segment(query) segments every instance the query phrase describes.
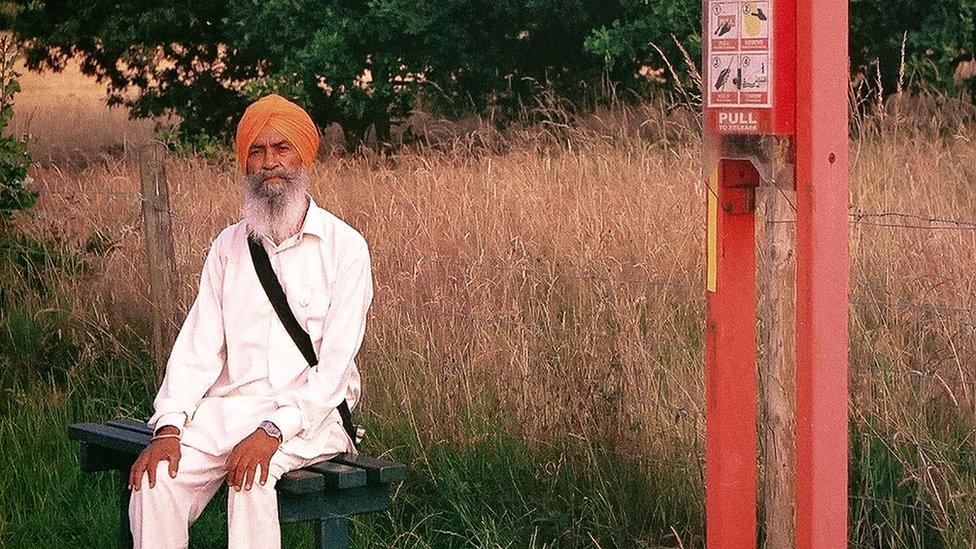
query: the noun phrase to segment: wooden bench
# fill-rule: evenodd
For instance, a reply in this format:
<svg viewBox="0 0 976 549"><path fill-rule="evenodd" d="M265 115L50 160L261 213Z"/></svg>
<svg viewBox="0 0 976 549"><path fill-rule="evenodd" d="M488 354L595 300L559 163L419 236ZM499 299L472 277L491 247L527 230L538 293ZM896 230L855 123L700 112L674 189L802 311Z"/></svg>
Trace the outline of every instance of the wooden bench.
<svg viewBox="0 0 976 549"><path fill-rule="evenodd" d="M357 455L341 454L331 460L286 473L277 483L279 518L282 523L315 521L316 548L344 548L349 546L348 516L384 510L390 506L390 485L405 478L406 466L399 463ZM89 423L72 424L68 428L68 437L81 443L80 464L84 472L118 470L121 520L118 538L122 547L132 547L128 513L129 498L128 477L132 464L151 439L151 428L144 422L128 419L122 419L101 424Z"/></svg>

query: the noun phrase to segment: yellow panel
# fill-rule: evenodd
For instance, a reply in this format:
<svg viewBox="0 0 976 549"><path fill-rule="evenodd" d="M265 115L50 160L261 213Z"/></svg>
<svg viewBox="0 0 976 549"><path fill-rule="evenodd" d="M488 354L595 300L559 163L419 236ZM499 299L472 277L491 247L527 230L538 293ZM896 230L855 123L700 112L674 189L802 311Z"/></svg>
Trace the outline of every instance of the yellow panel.
<svg viewBox="0 0 976 549"><path fill-rule="evenodd" d="M718 170L716 169L712 174L709 180L707 194L707 291L712 292L716 292L717 272L717 238L718 204L717 196L718 186Z"/></svg>

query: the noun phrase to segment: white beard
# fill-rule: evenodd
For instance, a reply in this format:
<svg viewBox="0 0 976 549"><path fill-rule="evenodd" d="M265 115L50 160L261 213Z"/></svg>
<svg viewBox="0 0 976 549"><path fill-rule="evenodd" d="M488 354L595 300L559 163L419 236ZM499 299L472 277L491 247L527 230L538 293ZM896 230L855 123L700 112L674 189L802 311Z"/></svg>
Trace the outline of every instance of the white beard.
<svg viewBox="0 0 976 549"><path fill-rule="evenodd" d="M309 179L307 169L302 166L294 170L275 170L276 174L282 176L284 183L272 186L265 185L264 180L272 174L258 171L244 177L244 196L243 215L249 234L269 237L277 244L299 231L304 220L308 205L307 192Z"/></svg>

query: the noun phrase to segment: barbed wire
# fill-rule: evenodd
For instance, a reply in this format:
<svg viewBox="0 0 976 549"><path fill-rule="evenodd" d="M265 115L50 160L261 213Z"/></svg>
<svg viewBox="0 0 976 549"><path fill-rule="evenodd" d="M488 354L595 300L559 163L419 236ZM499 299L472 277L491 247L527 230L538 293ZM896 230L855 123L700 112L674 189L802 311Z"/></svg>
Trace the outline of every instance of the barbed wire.
<svg viewBox="0 0 976 549"><path fill-rule="evenodd" d="M928 513L933 511L933 509L912 504L904 503L891 499L883 499L870 496L855 494L849 495L849 499L859 501L889 505L893 505L901 508L914 510L916 511Z"/></svg>
<svg viewBox="0 0 976 549"><path fill-rule="evenodd" d="M438 318L461 318L479 321L498 326L505 325L535 332L555 332L567 334L584 334L594 337L616 337L628 335L624 330L609 331L605 330L594 330L588 326L581 324L570 326L561 325L558 321L550 323L537 321L533 322L524 315L517 313L506 313L467 312L452 310L436 310L446 304L434 303L421 303L414 305L425 309L424 314ZM920 362L913 367L895 368L880 368L875 364L849 366L849 375L862 377L882 375L891 375L909 378L926 378L946 384L972 386L976 392L976 376L966 377L931 371L934 365ZM670 343L660 345L661 348L678 350L694 354L704 354L703 346ZM402 311L402 309L391 309L395 311Z"/></svg>
<svg viewBox="0 0 976 549"><path fill-rule="evenodd" d="M113 191L95 190L77 189L79 190L63 189L36 188L31 190L39 193L42 195L46 194L65 195L73 195L77 194L86 195L128 196L137 196L142 197L141 193L137 191Z"/></svg>
<svg viewBox="0 0 976 549"><path fill-rule="evenodd" d="M926 230L964 230L971 231L976 230L976 221L972 220L935 216L927 216L920 214L907 212L887 211L873 212L855 211L848 214L850 224L875 227ZM928 225L923 225L906 223L882 222L871 221L870 219L883 219L885 218L911 219L928 223ZM771 225L782 224L792 225L796 223L796 219L777 219L764 222ZM936 226L931 224L942 224Z"/></svg>
<svg viewBox="0 0 976 549"><path fill-rule="evenodd" d="M112 191L90 190L57 190L38 188L32 190L44 194L67 195L73 195L77 194L99 196L116 196L137 197L139 202L150 204L156 211L168 213L175 217L187 226L190 222L184 218L176 211L170 208L163 208L153 201L146 198L141 192L135 191ZM184 226L185 231L189 229Z"/></svg>
<svg viewBox="0 0 976 549"><path fill-rule="evenodd" d="M611 274L585 273L579 265L568 265L561 271L558 266L544 267L505 264L498 260L489 261L482 258L472 261L467 261L435 252L405 253L402 249L378 248L370 251L372 256L394 262L411 263L413 268L419 268L425 264L441 265L467 271L486 271L498 273L515 273L545 277L555 281L559 279L668 288L685 291L699 291L702 285L684 282L665 277L647 278L635 273L636 269L616 275ZM571 333L585 332L595 337L608 337L621 335L621 331L595 331L582 324L566 325L568 318L549 322L528 322L525 313L504 313L457 310L453 304L426 302L415 304L429 314L435 314L442 318L462 319L513 325L532 331ZM976 230L976 221L900 211L869 211L858 210L848 213L851 224L895 228L943 230ZM885 300L857 298L850 300L850 306L905 309L955 322L976 329L976 322L951 318L961 316L976 320L976 309L968 307L956 307L940 304L913 302L899 299ZM190 222L172 208L162 208L136 191L123 191L38 188L39 193L65 196L84 195L134 198L141 203L148 203L158 211L168 213L177 220L182 230L188 233ZM896 372L901 375L928 377L947 383L972 383L972 380L915 369ZM890 293L877 291L864 281L852 277L852 284L864 288L869 294ZM927 225L872 221L878 219L905 219L926 223ZM768 221L770 223L796 223L793 219Z"/></svg>
<svg viewBox="0 0 976 549"><path fill-rule="evenodd" d="M906 219L913 219L930 223L952 224L961 228L976 229L976 221L956 219L945 217L931 216L927 216L920 214L904 212L890 211L872 212L856 211L849 214L855 221L860 221L866 218L887 218L892 217Z"/></svg>
<svg viewBox="0 0 976 549"><path fill-rule="evenodd" d="M976 316L976 309L961 307L953 307L937 304L930 304L901 301L883 301L855 299L849 302L853 305L859 305L907 309L944 316L965 315Z"/></svg>
<svg viewBox="0 0 976 549"><path fill-rule="evenodd" d="M622 277L595 274L570 274L560 271L541 268L524 266L508 266L497 263L492 264L481 262L466 262L446 257L435 252L419 254L408 256L401 250L378 248L370 250L370 255L403 262L412 261L417 265L425 263L431 263L454 267L464 270L486 270L494 272L510 272L542 275L556 279L561 278L576 280L585 280L649 286L662 286L680 289L695 289L696 285L659 278L633 278L629 275ZM576 266L570 266L570 270L579 268Z"/></svg>
<svg viewBox="0 0 976 549"><path fill-rule="evenodd" d="M116 196L137 197L140 204L148 204L155 211L169 214L171 218L176 220L182 233L185 237L187 249L191 248L192 236L189 227L192 223L176 211L171 208L163 208L157 203L146 198L141 192L135 191L112 191L90 190L68 190L46 189L32 189L42 194L68 195L79 194L99 196ZM138 213L133 216L136 219L142 215ZM126 225L132 225L130 220Z"/></svg>
<svg viewBox="0 0 976 549"><path fill-rule="evenodd" d="M872 376L876 376L880 374L891 375L914 378L924 378L941 382L947 384L971 386L976 385L976 376L968 379L960 376L949 376L935 372L930 372L913 369L898 370L885 368L886 369L875 368L871 366L857 366L849 369L855 375L861 375L866 374Z"/></svg>
<svg viewBox="0 0 976 549"><path fill-rule="evenodd" d="M976 220L954 218L946 216L928 215L912 212L905 212L889 210L877 211L854 210L848 213L851 223L871 226L916 229L931 229L935 230L950 229L976 230ZM70 195L75 194L88 195L133 196L145 200L139 191L115 191L80 189L66 189L36 188L32 190L45 194L51 194ZM893 223L877 223L868 220L873 219L884 219L886 218L910 219L927 223L930 225L916 225ZM769 224L787 223L795 223L795 219L768 220ZM934 227L930 224L936 224L949 225L946 227Z"/></svg>
<svg viewBox="0 0 976 549"><path fill-rule="evenodd" d="M410 256L400 250L380 248L371 251L371 255L393 261L404 262L410 261L417 267L427 263L449 266L464 270L484 270L495 272L534 274L553 278L645 286L658 286L690 291L700 289L701 284L694 284L662 278L637 278L632 275L618 276L595 274L572 274L551 269L525 266L510 266L478 260L474 262L466 262L440 254L427 252ZM902 300L882 300L852 299L851 305L907 309L940 316L964 315L976 318L976 309L964 307L953 307L942 305L910 302ZM173 209L161 208L144 198L141 193L133 191L69 190L38 189L42 192L54 194L82 194L137 197L140 202L150 202L155 209L169 213L177 219L184 231L188 231L189 221ZM976 229L976 222L942 217L928 217L910 213L889 211L879 212L866 212L860 211L849 214L855 218L877 217L906 217L935 222L951 223ZM851 279L856 283L868 288L864 282ZM580 269L571 265L568 270ZM975 327L976 323L966 323ZM464 313L453 313L459 316Z"/></svg>

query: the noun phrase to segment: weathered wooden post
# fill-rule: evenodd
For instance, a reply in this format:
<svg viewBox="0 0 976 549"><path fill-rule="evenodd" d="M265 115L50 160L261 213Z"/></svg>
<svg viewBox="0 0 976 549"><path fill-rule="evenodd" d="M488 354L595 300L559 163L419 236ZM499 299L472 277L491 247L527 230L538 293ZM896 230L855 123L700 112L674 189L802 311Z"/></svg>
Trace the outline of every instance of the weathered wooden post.
<svg viewBox="0 0 976 549"><path fill-rule="evenodd" d="M761 391L762 443L761 461L763 465L762 495L765 531L765 548L770 549L787 549L795 547L795 493L794 489L795 475L795 306L795 261L793 224L786 222L793 213L786 193L793 194L792 189L780 187L780 178L775 178L774 184L760 188L765 220L762 235L762 252L760 265L763 287L761 302L763 323L763 339L765 352L760 356L759 369Z"/></svg>
<svg viewBox="0 0 976 549"><path fill-rule="evenodd" d="M158 377L163 374L170 350L179 326L176 314L178 301L176 272L168 185L165 168L167 152L166 145L153 139L140 150L140 174L143 229L149 273L150 303L153 327L152 346Z"/></svg>

